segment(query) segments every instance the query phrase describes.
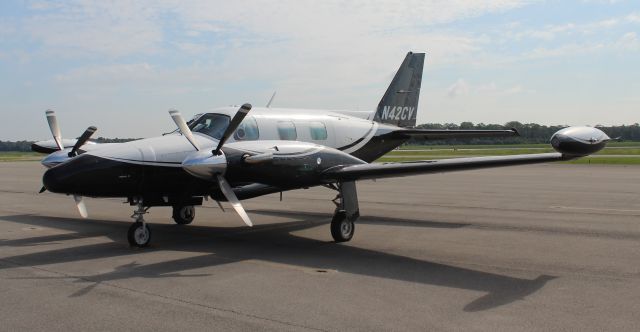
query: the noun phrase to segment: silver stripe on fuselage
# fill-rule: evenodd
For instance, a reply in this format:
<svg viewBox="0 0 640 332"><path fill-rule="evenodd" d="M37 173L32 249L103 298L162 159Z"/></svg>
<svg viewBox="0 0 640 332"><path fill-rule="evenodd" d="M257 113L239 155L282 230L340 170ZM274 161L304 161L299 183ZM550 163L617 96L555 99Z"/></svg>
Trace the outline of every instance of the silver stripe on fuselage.
<svg viewBox="0 0 640 332"><path fill-rule="evenodd" d="M351 154L358 150L367 144L375 135L379 126L377 122L372 122L372 127L366 136L362 141L355 145L347 149L343 150L343 152L350 154Z"/></svg>
<svg viewBox="0 0 640 332"><path fill-rule="evenodd" d="M121 158L106 156L98 156L98 157L114 161L131 164L147 166L171 167L173 168L182 167L182 163L166 162L160 162L137 160L125 159ZM323 146L318 146L298 153L282 154L274 153L274 157L279 158L298 158L307 156L312 155L326 148ZM251 152L246 150L238 150L245 152ZM256 152L250 151L254 153Z"/></svg>
<svg viewBox="0 0 640 332"><path fill-rule="evenodd" d="M134 160L118 158L114 157L104 156L95 156L97 157L114 161L130 164L140 165L147 166L158 166L163 167L180 168L182 167L181 163L165 162L158 162L148 161Z"/></svg>

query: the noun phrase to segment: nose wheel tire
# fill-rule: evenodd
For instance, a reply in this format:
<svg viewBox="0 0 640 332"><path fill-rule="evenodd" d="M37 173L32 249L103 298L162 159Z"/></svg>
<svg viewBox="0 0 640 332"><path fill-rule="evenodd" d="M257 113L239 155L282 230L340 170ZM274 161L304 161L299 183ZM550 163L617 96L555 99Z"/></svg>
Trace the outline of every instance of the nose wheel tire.
<svg viewBox="0 0 640 332"><path fill-rule="evenodd" d="M173 219L176 224L183 225L190 224L194 220L195 216L195 206L173 206Z"/></svg>
<svg viewBox="0 0 640 332"><path fill-rule="evenodd" d="M334 215L331 224L331 232L333 239L337 242L345 242L351 240L354 234L355 230L355 225L353 221L347 220L345 211L337 211Z"/></svg>
<svg viewBox="0 0 640 332"><path fill-rule="evenodd" d="M130 227L128 231L128 241L131 247L137 247L141 247L139 248L146 247L150 243L151 235L151 231L149 227L145 223L139 222L134 222Z"/></svg>

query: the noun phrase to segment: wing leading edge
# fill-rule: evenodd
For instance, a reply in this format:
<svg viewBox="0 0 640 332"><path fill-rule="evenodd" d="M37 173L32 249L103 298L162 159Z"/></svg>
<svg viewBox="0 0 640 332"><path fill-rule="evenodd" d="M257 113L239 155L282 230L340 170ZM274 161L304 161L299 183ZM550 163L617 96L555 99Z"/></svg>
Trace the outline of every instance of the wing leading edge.
<svg viewBox="0 0 640 332"><path fill-rule="evenodd" d="M454 158L450 159L410 162L386 163L360 164L361 165L340 166L327 170L323 175L324 180L329 181L346 181L406 176L413 175L467 170L505 166L509 166L540 163L568 160L573 159L573 157L565 156L560 153L545 153L541 154L536 154L505 156L479 157L465 158Z"/></svg>

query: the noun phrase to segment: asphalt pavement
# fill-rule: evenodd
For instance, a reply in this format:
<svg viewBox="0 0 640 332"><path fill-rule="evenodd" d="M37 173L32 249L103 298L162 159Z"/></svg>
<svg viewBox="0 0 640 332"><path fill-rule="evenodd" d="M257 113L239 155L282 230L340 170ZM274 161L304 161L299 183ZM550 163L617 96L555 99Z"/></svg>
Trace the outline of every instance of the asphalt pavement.
<svg viewBox="0 0 640 332"><path fill-rule="evenodd" d="M352 242L333 244L329 228L335 193L323 187L285 193L281 203L277 194L243 201L255 226L248 229L230 207L224 213L211 200L197 210L195 223L185 226L174 225L169 208L152 208L146 218L152 228L151 248L129 248L126 237L133 208L117 199L86 199L90 219L81 219L71 197L48 193L39 194L43 169L38 162L0 163L0 330L352 330L543 330L638 331L640 324L640 166L573 165L545 164L357 182L361 213Z"/></svg>

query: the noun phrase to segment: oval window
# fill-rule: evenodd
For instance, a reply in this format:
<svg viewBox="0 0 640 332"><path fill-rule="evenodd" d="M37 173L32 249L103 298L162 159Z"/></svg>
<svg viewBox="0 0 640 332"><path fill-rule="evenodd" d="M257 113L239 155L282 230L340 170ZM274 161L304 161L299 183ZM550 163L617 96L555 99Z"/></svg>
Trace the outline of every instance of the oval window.
<svg viewBox="0 0 640 332"><path fill-rule="evenodd" d="M297 138L297 133L295 125L292 121L278 121L277 125L279 136L281 140L296 140Z"/></svg>
<svg viewBox="0 0 640 332"><path fill-rule="evenodd" d="M327 132L325 124L321 122L315 121L309 123L309 128L312 141L313 140L326 140L327 138Z"/></svg>

